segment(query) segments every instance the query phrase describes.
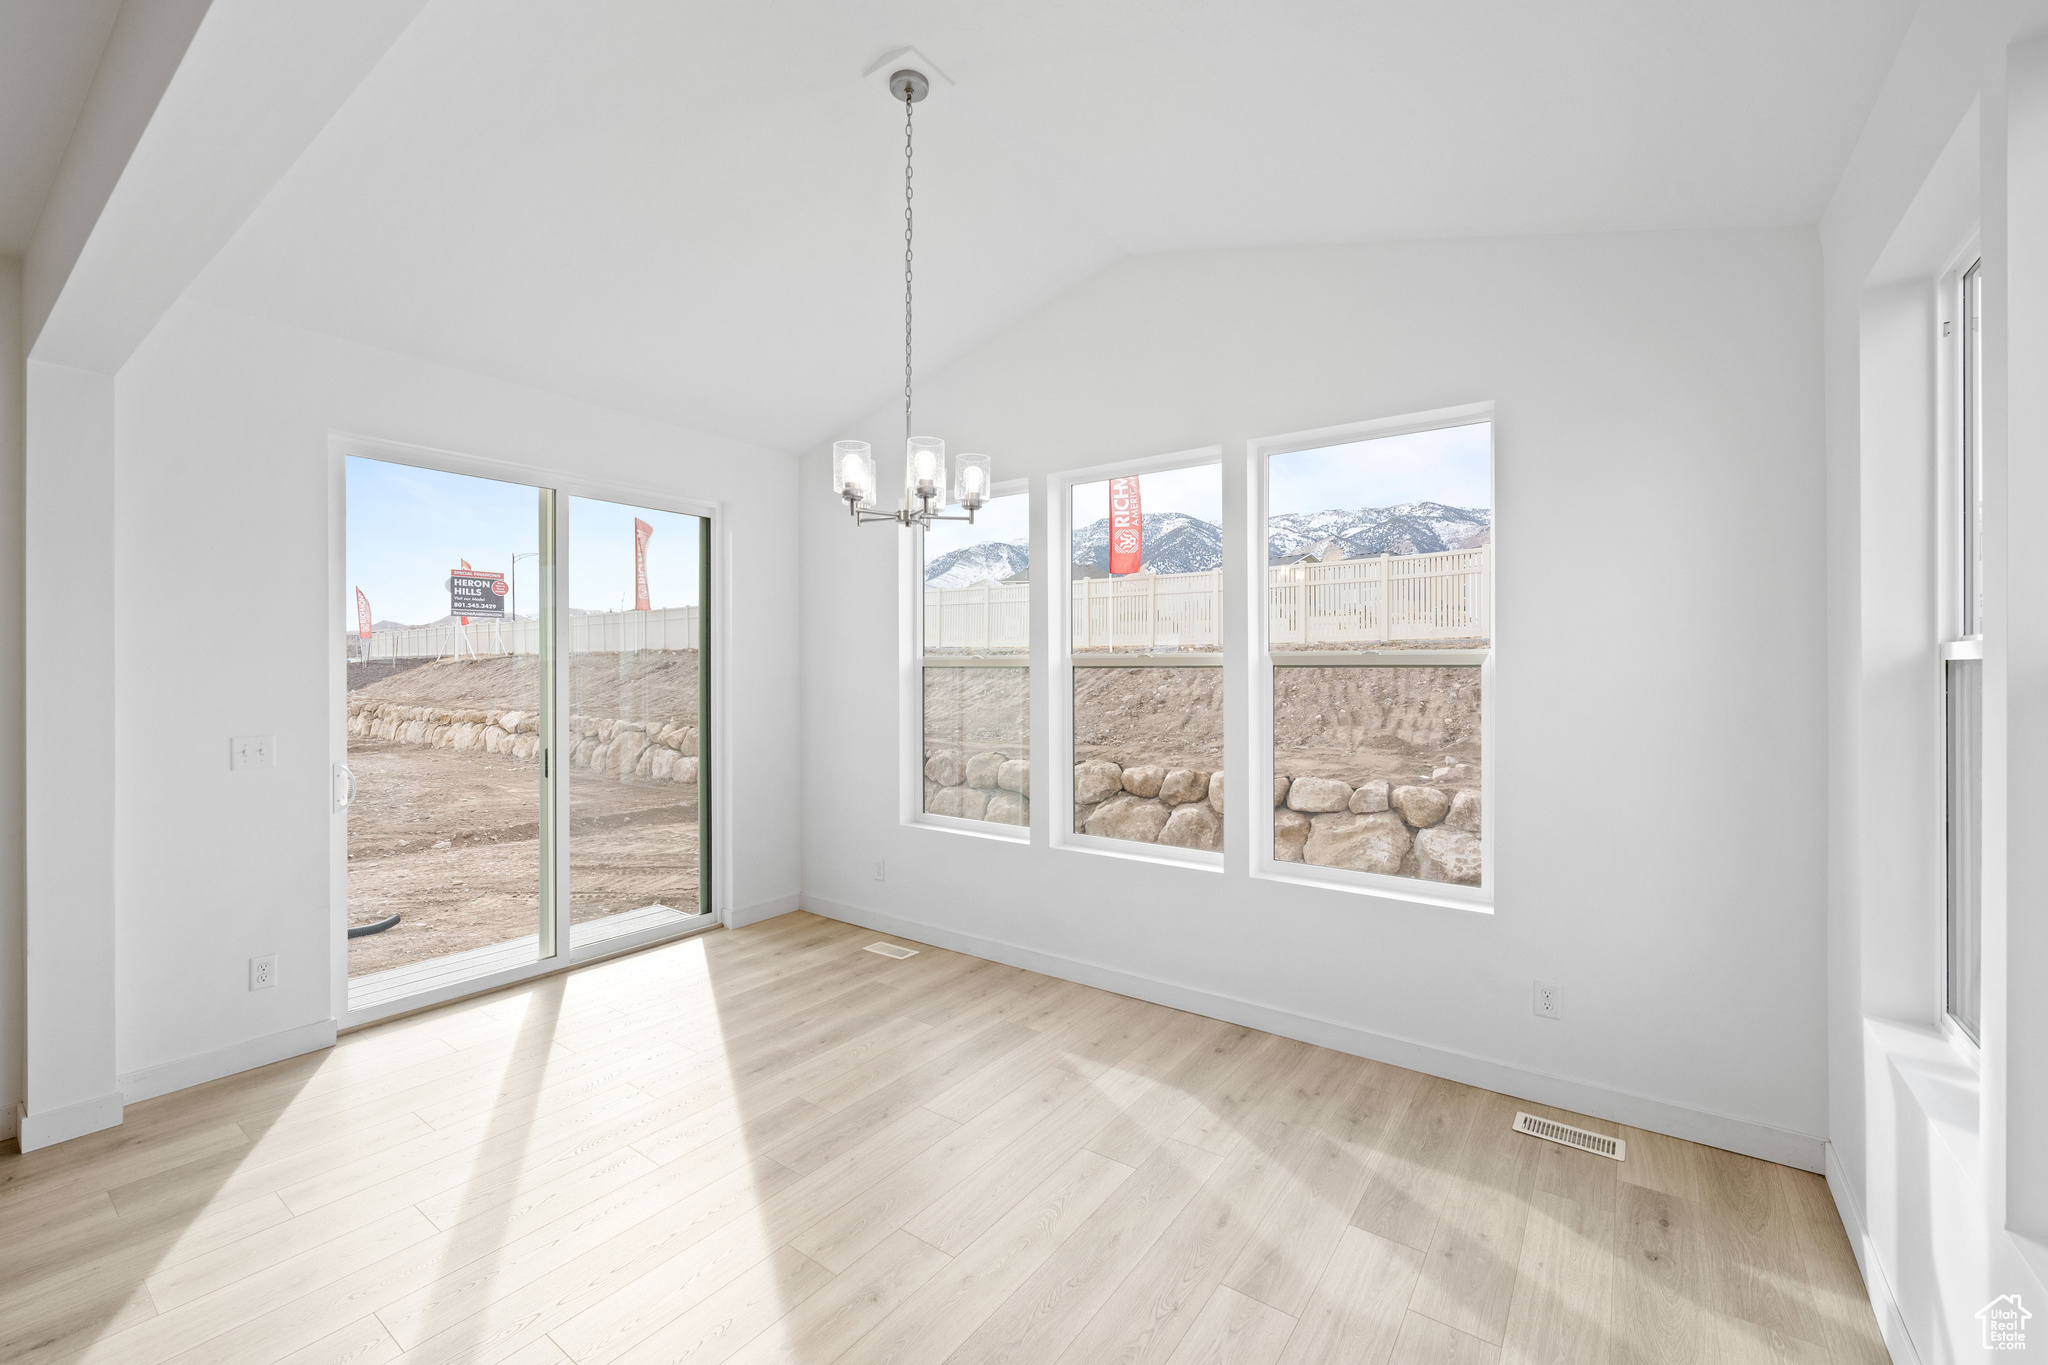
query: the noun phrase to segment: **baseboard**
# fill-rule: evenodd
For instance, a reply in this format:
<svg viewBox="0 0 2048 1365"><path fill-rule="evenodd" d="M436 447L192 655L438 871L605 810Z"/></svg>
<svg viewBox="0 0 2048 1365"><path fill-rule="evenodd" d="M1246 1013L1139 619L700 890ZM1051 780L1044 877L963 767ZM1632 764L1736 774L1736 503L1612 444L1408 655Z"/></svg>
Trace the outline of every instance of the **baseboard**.
<svg viewBox="0 0 2048 1365"><path fill-rule="evenodd" d="M1855 1256L1881 1334L1895 1365L1920 1365L1921 1357L1914 1346L1867 1227L1867 1223L1857 1192L1841 1164L1833 1144L1828 1143L1825 1154L1825 1179Z"/></svg>
<svg viewBox="0 0 2048 1365"><path fill-rule="evenodd" d="M124 1074L118 1078L126 1102L132 1104L303 1054L335 1045L338 1021L328 1019L276 1034L256 1038L197 1055Z"/></svg>
<svg viewBox="0 0 2048 1365"><path fill-rule="evenodd" d="M1571 1078L1532 1070L1253 1001L1249 1001L877 911L806 895L802 907L820 915L1073 981L1547 1105L1819 1173L1823 1170L1824 1139Z"/></svg>
<svg viewBox="0 0 2048 1365"><path fill-rule="evenodd" d="M25 1103L19 1108L18 1133L20 1150L25 1153L120 1125L122 1121L123 1094L112 1093L53 1110L29 1113Z"/></svg>
<svg viewBox="0 0 2048 1365"><path fill-rule="evenodd" d="M798 910L800 906L800 897L795 893L729 912L725 921L727 927L738 929Z"/></svg>

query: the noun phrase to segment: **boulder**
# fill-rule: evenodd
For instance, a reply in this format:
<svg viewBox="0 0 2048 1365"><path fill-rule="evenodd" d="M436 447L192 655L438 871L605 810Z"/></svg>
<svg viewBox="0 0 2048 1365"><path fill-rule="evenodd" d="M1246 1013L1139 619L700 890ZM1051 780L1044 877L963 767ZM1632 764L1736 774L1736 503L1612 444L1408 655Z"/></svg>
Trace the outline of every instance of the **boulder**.
<svg viewBox="0 0 2048 1365"><path fill-rule="evenodd" d="M1454 783L1475 782L1479 781L1479 772L1469 765L1461 763L1451 763L1434 769L1431 776L1433 782L1444 783Z"/></svg>
<svg viewBox="0 0 2048 1365"><path fill-rule="evenodd" d="M982 819L988 802L988 794L985 790L963 786L943 786L932 798L926 807L930 813L967 819Z"/></svg>
<svg viewBox="0 0 2048 1365"><path fill-rule="evenodd" d="M672 766L669 779L673 784L694 787L699 781L699 759L693 756L679 756Z"/></svg>
<svg viewBox="0 0 2048 1365"><path fill-rule="evenodd" d="M1274 783L1274 804L1276 808L1282 805L1287 797L1292 780L1287 776L1275 774Z"/></svg>
<svg viewBox="0 0 2048 1365"><path fill-rule="evenodd" d="M690 756L698 756L698 735L695 727L685 727L679 741L676 746L683 755Z"/></svg>
<svg viewBox="0 0 2048 1365"><path fill-rule="evenodd" d="M523 733L515 736L512 751L515 757L530 760L537 756L540 746L539 737L535 734Z"/></svg>
<svg viewBox="0 0 2048 1365"><path fill-rule="evenodd" d="M1287 794L1286 803L1289 809L1307 813L1339 812L1347 809L1353 792L1348 783L1335 779L1304 777L1294 780Z"/></svg>
<svg viewBox="0 0 2048 1365"><path fill-rule="evenodd" d="M1158 796L1167 772L1163 767L1148 765L1128 766L1122 770L1121 782L1124 790L1132 795L1145 798Z"/></svg>
<svg viewBox="0 0 2048 1365"><path fill-rule="evenodd" d="M1158 800L1127 794L1107 801L1097 807L1085 824L1085 832L1091 835L1140 842L1155 842L1168 820L1170 813L1167 807Z"/></svg>
<svg viewBox="0 0 2048 1365"><path fill-rule="evenodd" d="M663 746L654 746L649 751L650 769L649 776L655 780L662 781L670 780L678 756L673 750Z"/></svg>
<svg viewBox="0 0 2048 1365"><path fill-rule="evenodd" d="M1416 836L1417 875L1426 880L1471 885L1480 883L1482 846L1480 837L1445 825L1424 830Z"/></svg>
<svg viewBox="0 0 2048 1365"><path fill-rule="evenodd" d="M490 725L483 728L480 737L481 743L480 747L491 753L501 753L505 751L509 736L500 726Z"/></svg>
<svg viewBox="0 0 2048 1365"><path fill-rule="evenodd" d="M1353 813L1364 814L1386 811L1390 808L1390 783L1384 779L1363 783L1353 793L1347 808Z"/></svg>
<svg viewBox="0 0 2048 1365"><path fill-rule="evenodd" d="M1303 860L1311 865L1344 868L1387 875L1396 875L1411 846L1412 837L1400 816L1391 811L1362 814L1345 812L1315 815L1303 853Z"/></svg>
<svg viewBox="0 0 2048 1365"><path fill-rule="evenodd" d="M1220 771L1210 774L1207 796L1208 804L1220 815L1224 812L1224 773Z"/></svg>
<svg viewBox="0 0 2048 1365"><path fill-rule="evenodd" d="M1022 759L1009 759L1002 763L998 773L998 786L1006 791L1028 797L1030 789L1029 777L1030 771L1028 760Z"/></svg>
<svg viewBox="0 0 2048 1365"><path fill-rule="evenodd" d="M502 714L497 721L498 726L509 733L517 733L522 727L523 723L527 718L525 713L517 711L510 711Z"/></svg>
<svg viewBox="0 0 2048 1365"><path fill-rule="evenodd" d="M655 745L650 744L643 749L635 763L632 774L635 779L651 779L654 756L658 753L666 751Z"/></svg>
<svg viewBox="0 0 2048 1365"><path fill-rule="evenodd" d="M932 800L936 793L943 789L928 778L923 780L923 809L929 812Z"/></svg>
<svg viewBox="0 0 2048 1365"><path fill-rule="evenodd" d="M1122 768L1113 762L1095 760L1076 764L1074 776L1074 800L1077 806L1098 804L1122 789Z"/></svg>
<svg viewBox="0 0 2048 1365"><path fill-rule="evenodd" d="M1223 841L1223 826L1221 818L1205 804L1188 803L1178 806L1172 812L1158 836L1157 842L1164 845L1215 851L1221 850Z"/></svg>
<svg viewBox="0 0 2048 1365"><path fill-rule="evenodd" d="M623 779L636 772L640 757L649 746L645 734L639 731L622 728L615 732L607 770Z"/></svg>
<svg viewBox="0 0 2048 1365"><path fill-rule="evenodd" d="M1098 807L1097 805L1077 805L1074 810L1073 832L1078 833L1085 832L1086 822Z"/></svg>
<svg viewBox="0 0 2048 1365"><path fill-rule="evenodd" d="M1311 818L1299 812L1283 808L1276 811L1274 817L1274 858L1279 861L1302 862L1304 846L1311 830Z"/></svg>
<svg viewBox="0 0 2048 1365"><path fill-rule="evenodd" d="M1444 824L1475 835L1482 833L1481 814L1481 798L1479 793L1471 791L1460 791L1454 795Z"/></svg>
<svg viewBox="0 0 2048 1365"><path fill-rule="evenodd" d="M1002 766L1009 756L999 752L989 752L976 755L967 761L965 772L966 785L978 788L991 789L998 787L998 777Z"/></svg>
<svg viewBox="0 0 2048 1365"><path fill-rule="evenodd" d="M925 777L944 786L959 785L964 772L957 753L942 750L930 755L924 767Z"/></svg>
<svg viewBox="0 0 2048 1365"><path fill-rule="evenodd" d="M1451 804L1449 796L1438 788L1423 786L1402 786L1393 789L1390 798L1391 806L1411 825L1419 829L1437 825L1447 814Z"/></svg>
<svg viewBox="0 0 2048 1365"><path fill-rule="evenodd" d="M1029 803L1023 796L1013 791L999 790L989 795L983 818L991 822L1022 826L1029 824Z"/></svg>
<svg viewBox="0 0 2048 1365"><path fill-rule="evenodd" d="M1174 806L1202 801L1207 795L1209 774L1181 769L1169 771L1162 782L1158 795L1166 803Z"/></svg>

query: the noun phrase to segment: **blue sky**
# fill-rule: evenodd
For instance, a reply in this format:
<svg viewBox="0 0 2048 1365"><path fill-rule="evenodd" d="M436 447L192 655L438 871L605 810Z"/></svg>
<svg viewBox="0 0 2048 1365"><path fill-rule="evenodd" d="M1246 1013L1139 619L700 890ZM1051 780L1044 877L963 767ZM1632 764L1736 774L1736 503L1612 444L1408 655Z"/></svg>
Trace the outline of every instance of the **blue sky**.
<svg viewBox="0 0 2048 1365"><path fill-rule="evenodd" d="M1288 453L1269 457L1269 510L1274 514L1380 507L1427 501L1468 508L1490 508L1490 425L1482 423Z"/></svg>
<svg viewBox="0 0 2048 1365"><path fill-rule="evenodd" d="M512 555L538 549L540 493L532 487L356 457L347 460L347 620L354 626L354 588L367 594L374 619L419 624L448 616L447 574L464 558L478 570L510 572ZM633 606L633 508L590 499L570 498L563 529L569 549L572 605L595 612ZM649 543L649 584L653 607L693 605L697 599L697 518L641 509L636 513L657 528ZM537 559L519 560L516 584L519 614L531 617L539 606Z"/></svg>
<svg viewBox="0 0 2048 1365"><path fill-rule="evenodd" d="M1221 465L1211 464L1140 476L1141 505L1144 513L1181 512L1198 519L1221 525ZM1077 530L1109 516L1108 480L1073 486L1072 490L1072 526Z"/></svg>

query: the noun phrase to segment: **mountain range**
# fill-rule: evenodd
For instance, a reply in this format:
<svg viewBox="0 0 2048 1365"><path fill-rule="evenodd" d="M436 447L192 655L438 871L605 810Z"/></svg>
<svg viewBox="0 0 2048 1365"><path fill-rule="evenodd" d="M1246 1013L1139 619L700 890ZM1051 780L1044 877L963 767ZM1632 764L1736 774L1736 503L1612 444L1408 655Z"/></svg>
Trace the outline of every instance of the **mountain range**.
<svg viewBox="0 0 2048 1365"><path fill-rule="evenodd" d="M1491 509L1455 507L1431 501L1380 508L1342 509L1274 515L1269 521L1268 562L1278 562L1332 541L1342 545L1346 558L1426 553L1474 547L1490 542ZM1157 573L1201 572L1222 565L1221 527L1180 512L1144 514L1145 569ZM927 587L957 587L992 579L999 581L1029 570L1029 554L1026 542L984 542L939 555L926 565ZM1104 518L1073 531L1072 558L1077 577L1098 577L1108 573L1108 518Z"/></svg>

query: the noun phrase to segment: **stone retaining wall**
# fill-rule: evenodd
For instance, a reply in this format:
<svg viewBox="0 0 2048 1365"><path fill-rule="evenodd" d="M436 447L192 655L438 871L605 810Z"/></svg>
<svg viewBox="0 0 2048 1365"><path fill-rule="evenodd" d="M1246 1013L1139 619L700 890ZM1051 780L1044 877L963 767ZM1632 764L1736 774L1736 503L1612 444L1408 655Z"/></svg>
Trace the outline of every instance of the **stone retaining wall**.
<svg viewBox="0 0 2048 1365"><path fill-rule="evenodd" d="M530 761L538 757L538 715L519 711L448 709L360 699L349 704L349 734L454 750L478 750ZM698 736L695 727L656 721L638 721L570 715L565 745L571 766L626 780L665 782L694 787L698 777Z"/></svg>

